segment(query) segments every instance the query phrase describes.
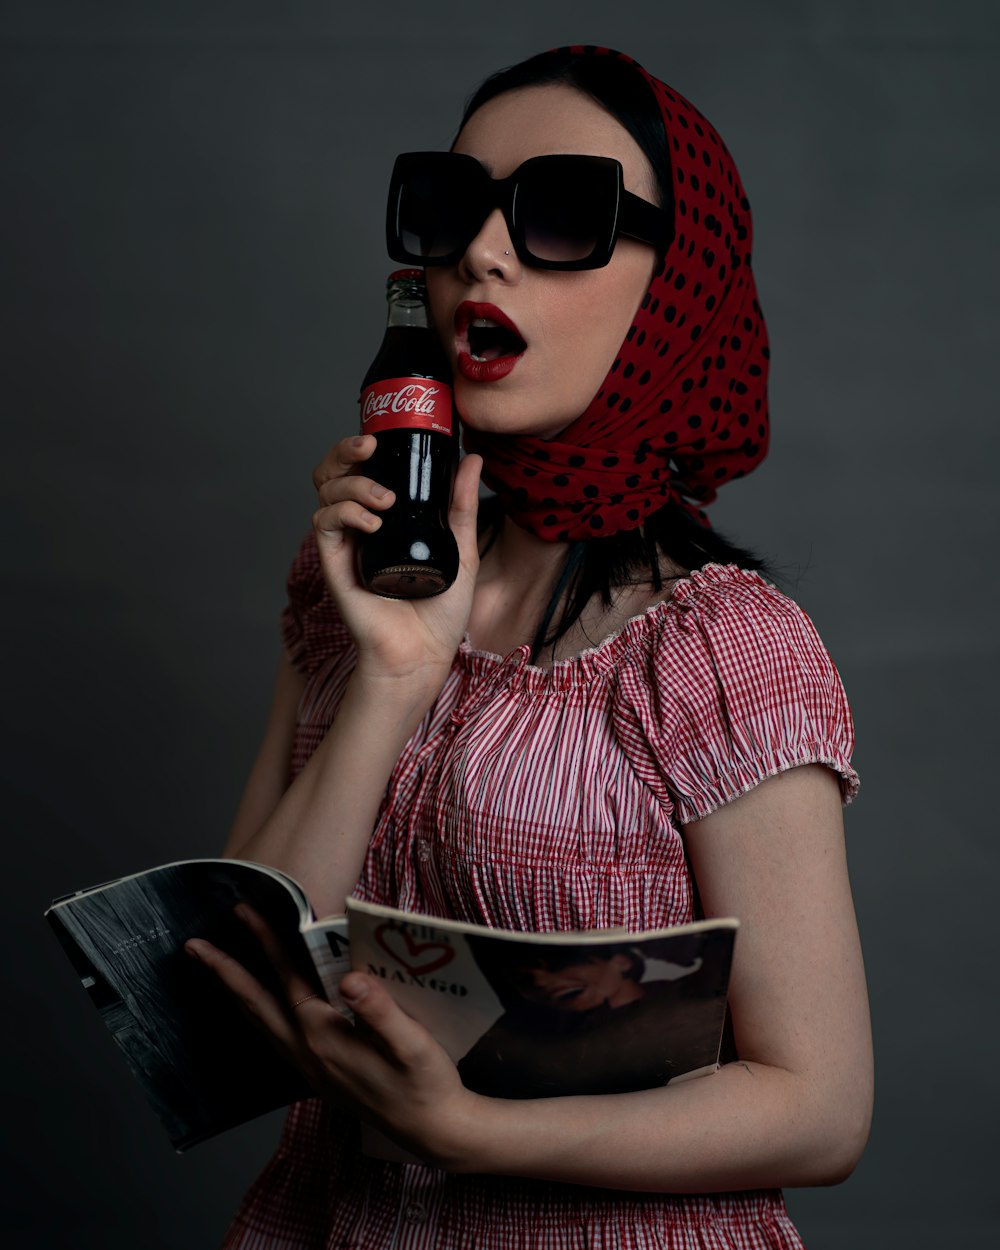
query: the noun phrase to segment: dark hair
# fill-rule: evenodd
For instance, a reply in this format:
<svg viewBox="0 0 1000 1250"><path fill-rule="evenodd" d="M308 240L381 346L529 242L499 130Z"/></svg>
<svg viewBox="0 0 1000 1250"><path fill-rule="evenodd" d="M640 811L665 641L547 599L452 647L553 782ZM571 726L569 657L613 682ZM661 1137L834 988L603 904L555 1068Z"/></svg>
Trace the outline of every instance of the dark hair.
<svg viewBox="0 0 1000 1250"><path fill-rule="evenodd" d="M524 946L523 953L504 940L469 934L467 941L476 964L504 1006L508 1009L524 995L525 974L535 970L557 973L566 968L586 964L601 965L622 954L629 960L623 978L640 982L645 972L645 960L641 951L632 944L625 942L599 946L580 946L553 944L544 948Z"/></svg>
<svg viewBox="0 0 1000 1250"><path fill-rule="evenodd" d="M611 607L613 589L648 582L656 592L662 591L661 554L686 573L710 562L737 564L741 568L771 573L761 558L700 523L676 502L670 502L647 519L641 529L578 541L571 546L532 644L532 662L545 647L554 645L576 623L596 593L606 607ZM629 65L613 56L599 56L562 50L541 54L493 74L482 83L467 102L461 126L485 103L510 90L563 82L590 96L620 122L640 147L654 171L661 207L674 212L669 147L659 108L648 82ZM486 501L480 512L480 531L487 538L484 554L500 532L503 514L499 498Z"/></svg>
<svg viewBox="0 0 1000 1250"><path fill-rule="evenodd" d="M539 54L525 61L494 73L479 86L467 102L461 124L465 125L474 112L497 96L520 88L565 82L592 98L616 118L633 137L647 158L654 173L660 206L673 214L674 206L669 148L659 109L648 83L627 64L615 57L580 55L564 49L557 52Z"/></svg>
<svg viewBox="0 0 1000 1250"><path fill-rule="evenodd" d="M640 951L633 944L620 943L611 945L596 947L554 946L546 948L528 948L524 958L520 960L507 954L507 975L517 978L518 974L528 969L550 972L559 972L566 968L583 964L603 964L621 955L628 957L629 963L626 975L629 979L640 980L645 968L645 962Z"/></svg>

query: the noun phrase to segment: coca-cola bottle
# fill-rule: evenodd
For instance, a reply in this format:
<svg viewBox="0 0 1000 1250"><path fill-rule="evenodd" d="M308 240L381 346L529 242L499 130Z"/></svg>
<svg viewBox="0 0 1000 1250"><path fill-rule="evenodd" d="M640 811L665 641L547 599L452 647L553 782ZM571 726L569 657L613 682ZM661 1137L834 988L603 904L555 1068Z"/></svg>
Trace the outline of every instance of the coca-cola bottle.
<svg viewBox="0 0 1000 1250"><path fill-rule="evenodd" d="M363 381L360 395L361 433L376 435L378 447L362 469L365 475L396 493L392 507L381 513L382 525L375 533L359 535L358 564L360 580L370 591L389 598L422 598L443 592L456 580L459 564L457 544L447 522L457 458L449 364L438 337L428 324L425 281L422 269L406 269L393 272L387 280L388 322L383 342Z"/></svg>

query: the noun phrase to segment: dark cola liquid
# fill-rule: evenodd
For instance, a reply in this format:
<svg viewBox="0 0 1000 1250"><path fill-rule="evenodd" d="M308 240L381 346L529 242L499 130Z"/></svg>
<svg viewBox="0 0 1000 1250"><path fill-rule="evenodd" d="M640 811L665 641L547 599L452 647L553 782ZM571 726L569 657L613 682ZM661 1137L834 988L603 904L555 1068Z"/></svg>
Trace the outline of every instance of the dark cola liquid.
<svg viewBox="0 0 1000 1250"><path fill-rule="evenodd" d="M457 437L432 430L406 427L374 430L377 448L360 472L395 492L396 498L391 508L381 513L382 525L377 532L359 536L358 567L361 581L370 591L390 598L419 598L437 595L454 583L459 567L458 547L447 522L457 458ZM434 332L424 326L390 326L381 348L362 385L362 391L384 379L412 379L419 394L421 381L450 394L448 363ZM406 412L390 419L407 420Z"/></svg>

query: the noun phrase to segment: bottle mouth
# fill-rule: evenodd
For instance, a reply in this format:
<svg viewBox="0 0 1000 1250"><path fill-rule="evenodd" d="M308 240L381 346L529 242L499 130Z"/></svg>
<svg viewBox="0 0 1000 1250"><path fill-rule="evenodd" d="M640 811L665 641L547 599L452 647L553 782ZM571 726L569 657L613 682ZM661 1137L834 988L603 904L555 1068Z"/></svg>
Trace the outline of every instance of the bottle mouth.
<svg viewBox="0 0 1000 1250"><path fill-rule="evenodd" d="M426 285L424 271L417 269L399 269L390 274L386 281L386 298L389 303L409 307L423 307L426 303Z"/></svg>
<svg viewBox="0 0 1000 1250"><path fill-rule="evenodd" d="M400 564L382 569L369 583L369 589L374 593L383 597L397 599L406 599L432 597L446 590L449 584L443 573L436 569L414 564Z"/></svg>
<svg viewBox="0 0 1000 1250"><path fill-rule="evenodd" d="M387 285L404 280L410 280L425 284L425 270L418 268L403 268L394 271L387 276Z"/></svg>

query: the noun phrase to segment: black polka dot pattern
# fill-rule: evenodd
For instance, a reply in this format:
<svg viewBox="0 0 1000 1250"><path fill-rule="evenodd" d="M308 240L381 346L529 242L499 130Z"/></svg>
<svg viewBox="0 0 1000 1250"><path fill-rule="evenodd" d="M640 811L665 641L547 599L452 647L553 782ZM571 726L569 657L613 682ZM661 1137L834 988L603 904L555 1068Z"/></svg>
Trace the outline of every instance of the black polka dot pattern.
<svg viewBox="0 0 1000 1250"><path fill-rule="evenodd" d="M660 264L608 375L588 409L555 440L481 435L465 429L464 446L485 456L483 480L499 494L513 519L540 537L555 541L606 536L637 527L672 496L705 523L702 507L713 500L718 486L751 471L767 454L769 432L767 400L768 340L751 269L752 226L749 205L735 164L719 134L693 105L626 55L604 48L572 47L574 55L617 57L633 67L651 87L660 108L670 150L676 212L675 237Z"/></svg>

